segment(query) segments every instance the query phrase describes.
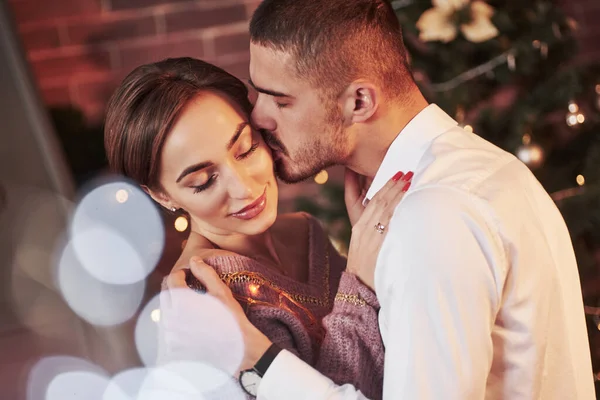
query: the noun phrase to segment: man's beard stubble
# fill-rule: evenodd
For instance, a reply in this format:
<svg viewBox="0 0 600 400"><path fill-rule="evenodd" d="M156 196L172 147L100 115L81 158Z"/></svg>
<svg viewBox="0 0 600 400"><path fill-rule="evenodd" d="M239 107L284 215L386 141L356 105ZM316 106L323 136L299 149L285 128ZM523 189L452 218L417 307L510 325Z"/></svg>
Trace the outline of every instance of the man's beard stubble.
<svg viewBox="0 0 600 400"><path fill-rule="evenodd" d="M329 142L325 143L318 141L315 143L306 143L298 148L302 149L302 154L295 154L293 159L283 143L270 131L261 130L261 133L267 145L271 148L273 155L274 172L278 179L287 184L295 184L309 179L313 177L321 171L330 167L344 163L347 144L343 123L340 118L334 118L339 115L330 115L328 121L330 130L323 135L329 138Z"/></svg>

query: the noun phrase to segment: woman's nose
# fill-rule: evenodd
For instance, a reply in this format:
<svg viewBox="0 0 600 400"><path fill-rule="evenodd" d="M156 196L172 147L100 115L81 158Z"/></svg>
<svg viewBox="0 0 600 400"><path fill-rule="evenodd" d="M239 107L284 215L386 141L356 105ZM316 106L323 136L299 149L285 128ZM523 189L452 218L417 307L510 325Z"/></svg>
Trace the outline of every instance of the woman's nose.
<svg viewBox="0 0 600 400"><path fill-rule="evenodd" d="M251 180L246 171L242 167L237 169L231 169L228 175L227 180L227 187L229 194L231 198L243 200L248 199L254 199L254 194L252 188L252 184Z"/></svg>

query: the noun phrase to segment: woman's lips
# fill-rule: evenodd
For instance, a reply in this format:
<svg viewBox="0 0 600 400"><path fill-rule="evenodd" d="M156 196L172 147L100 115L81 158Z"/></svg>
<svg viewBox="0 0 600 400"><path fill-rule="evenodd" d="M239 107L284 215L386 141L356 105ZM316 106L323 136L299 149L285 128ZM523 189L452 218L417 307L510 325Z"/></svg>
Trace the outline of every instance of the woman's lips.
<svg viewBox="0 0 600 400"><path fill-rule="evenodd" d="M253 202L239 211L231 214L231 216L244 220L248 220L253 218L260 214L264 210L266 206L266 187L263 194Z"/></svg>

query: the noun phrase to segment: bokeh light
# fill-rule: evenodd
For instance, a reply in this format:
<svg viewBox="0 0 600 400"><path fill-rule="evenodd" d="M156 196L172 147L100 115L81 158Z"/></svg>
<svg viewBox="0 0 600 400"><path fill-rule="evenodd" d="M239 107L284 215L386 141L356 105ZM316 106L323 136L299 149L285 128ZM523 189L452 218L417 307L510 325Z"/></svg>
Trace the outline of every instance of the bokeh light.
<svg viewBox="0 0 600 400"><path fill-rule="evenodd" d="M71 221L70 234L77 255L82 265L90 274L106 283L117 284L130 284L144 279L152 272L160 258L164 245L165 236L163 223L157 208L150 198L136 185L121 179L95 181L91 185L92 189L81 199Z"/></svg>
<svg viewBox="0 0 600 400"><path fill-rule="evenodd" d="M121 189L116 192L116 196L115 197L118 203L125 203L128 199L129 195L126 189Z"/></svg>
<svg viewBox="0 0 600 400"><path fill-rule="evenodd" d="M215 398L231 400L247 399L238 383L231 375L211 366L200 362L181 361L170 363L151 369L142 385L137 399L142 400L177 399L191 399Z"/></svg>
<svg viewBox="0 0 600 400"><path fill-rule="evenodd" d="M48 387L45 400L102 400L105 391L109 383L108 378L92 372L82 371L75 371L59 374L53 379Z"/></svg>
<svg viewBox="0 0 600 400"><path fill-rule="evenodd" d="M102 282L110 284L131 284L140 281L146 274L144 262L137 251L131 245L129 241L113 230L99 224L73 236L72 241L73 248L82 266L93 276Z"/></svg>
<svg viewBox="0 0 600 400"><path fill-rule="evenodd" d="M160 364L178 361L191 361L204 363L213 366L232 375L237 371L244 355L244 345L239 326L230 311L216 298L208 294L200 294L186 288L169 290L156 296L147 304L139 315L135 330L136 347L141 360L147 366L156 365L158 357ZM157 324L152 318L152 313L160 306L160 320Z"/></svg>
<svg viewBox="0 0 600 400"><path fill-rule="evenodd" d="M136 348L139 356L143 364L147 366L152 366L156 365L158 352L159 338L160 308L160 298L161 294L158 294L147 303L139 314L137 318L134 335ZM159 318L156 320L157 313Z"/></svg>
<svg viewBox="0 0 600 400"><path fill-rule="evenodd" d="M88 270L84 269L76 256L72 240L64 248L58 264L58 283L63 297L75 313L92 324L103 326L116 325L126 321L134 315L141 303L145 288L145 280L126 285L109 284L98 280L90 274Z"/></svg>
<svg viewBox="0 0 600 400"><path fill-rule="evenodd" d="M185 232L188 227L188 222L187 218L183 216L178 216L180 217L177 217L174 223L175 229L180 232Z"/></svg>
<svg viewBox="0 0 600 400"><path fill-rule="evenodd" d="M153 309L150 315L152 321L156 323L158 323L160 320L160 309Z"/></svg>
<svg viewBox="0 0 600 400"><path fill-rule="evenodd" d="M323 184L327 182L328 180L328 173L326 170L322 170L314 177L314 181L318 184Z"/></svg>
<svg viewBox="0 0 600 400"><path fill-rule="evenodd" d="M63 376L59 381L54 380L59 376L68 373L81 373L86 375L82 379L86 381L91 386L97 388L99 396L105 391L105 386L108 382L108 375L103 369L88 361L80 358L69 356L50 356L39 360L32 368L29 374L27 382L27 389L26 400L38 400L42 399L53 400L58 400L59 397L49 397L49 395L56 396L60 391L63 386L63 382L70 381L70 377ZM60 398L60 400L71 399L101 399L101 397L75 397L71 395ZM74 382L71 388L71 394L78 395L79 390L74 390L79 387L78 383Z"/></svg>
<svg viewBox="0 0 600 400"><path fill-rule="evenodd" d="M576 113L579 109L578 105L575 102L571 102L568 104L568 108L569 112L574 113Z"/></svg>
<svg viewBox="0 0 600 400"><path fill-rule="evenodd" d="M134 400L138 399L138 395L141 387L148 374L149 370L145 368L136 368L123 371L114 376L109 383L103 395L102 400Z"/></svg>

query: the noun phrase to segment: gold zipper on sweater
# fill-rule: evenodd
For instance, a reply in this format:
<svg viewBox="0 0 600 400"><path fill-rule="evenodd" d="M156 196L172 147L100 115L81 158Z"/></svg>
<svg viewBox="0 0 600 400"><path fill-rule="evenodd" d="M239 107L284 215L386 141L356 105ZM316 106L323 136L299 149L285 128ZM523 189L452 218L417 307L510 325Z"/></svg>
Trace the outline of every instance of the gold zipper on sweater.
<svg viewBox="0 0 600 400"><path fill-rule="evenodd" d="M299 302L311 304L316 304L322 306L328 306L328 296L326 297L327 301L312 296L290 293L281 289L278 285L259 274L248 272L236 272L234 273L225 273L220 275L220 277L226 284L243 283L253 283L259 285L268 285L279 291L285 292L292 299Z"/></svg>
<svg viewBox="0 0 600 400"><path fill-rule="evenodd" d="M325 267L324 280L325 294L323 298L287 292L282 289L275 283L265 278L263 275L251 272L242 272L226 273L220 274L220 278L227 284L236 283L252 283L260 285L265 284L269 285L279 291L284 292L292 299L295 301L307 304L315 304L324 307L328 307L330 303L330 289L329 281L330 269L329 246L329 241L326 237L325 256Z"/></svg>
<svg viewBox="0 0 600 400"><path fill-rule="evenodd" d="M367 305L366 301L361 298L357 295L353 295L341 293L337 293L335 299L336 300L347 302L358 306L365 306Z"/></svg>

